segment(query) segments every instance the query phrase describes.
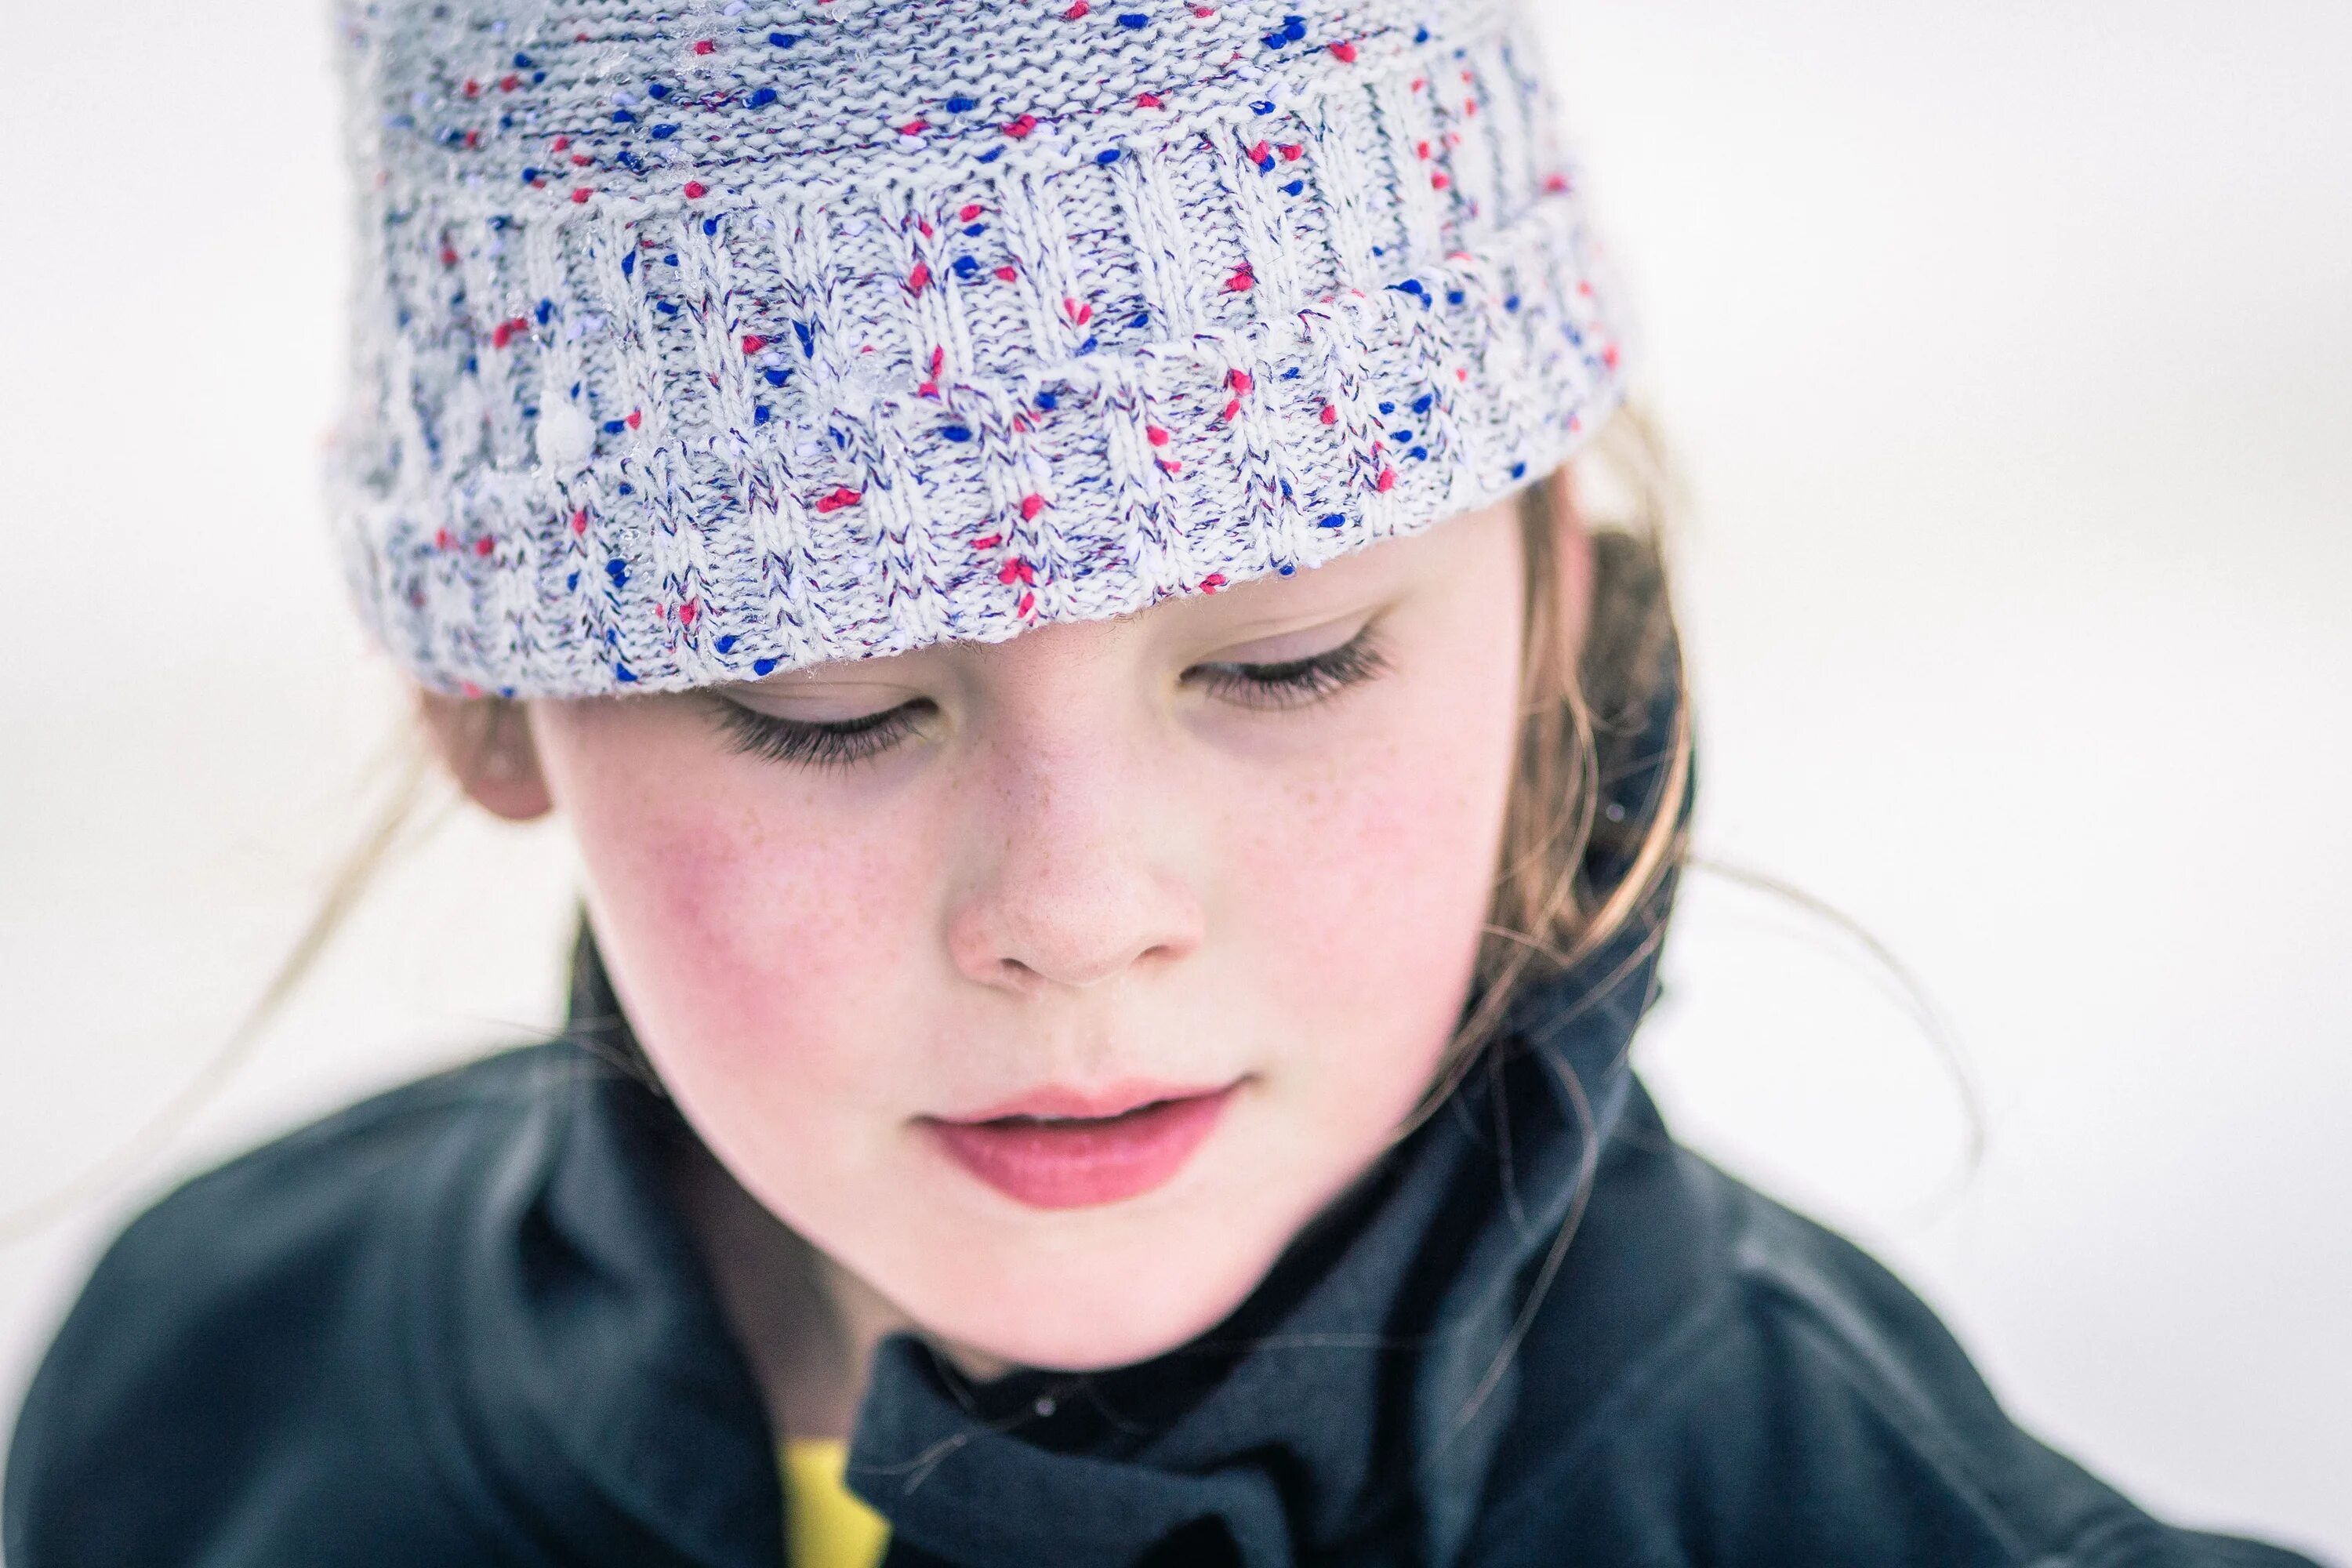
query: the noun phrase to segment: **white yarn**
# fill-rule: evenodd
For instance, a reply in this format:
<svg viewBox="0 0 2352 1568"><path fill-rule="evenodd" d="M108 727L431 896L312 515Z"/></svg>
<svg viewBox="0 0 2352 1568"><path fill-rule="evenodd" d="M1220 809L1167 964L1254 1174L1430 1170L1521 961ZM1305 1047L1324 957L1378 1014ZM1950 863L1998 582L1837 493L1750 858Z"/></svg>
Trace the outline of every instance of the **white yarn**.
<svg viewBox="0 0 2352 1568"><path fill-rule="evenodd" d="M986 0L706 4L659 11L622 0L347 0L349 141L362 198L352 398L329 474L350 581L372 628L422 680L439 689L555 696L692 687L951 638L990 640L1307 565L1496 499L1560 460L1617 398L1615 331L1525 37L1504 0L1360 0L1345 5Z"/></svg>

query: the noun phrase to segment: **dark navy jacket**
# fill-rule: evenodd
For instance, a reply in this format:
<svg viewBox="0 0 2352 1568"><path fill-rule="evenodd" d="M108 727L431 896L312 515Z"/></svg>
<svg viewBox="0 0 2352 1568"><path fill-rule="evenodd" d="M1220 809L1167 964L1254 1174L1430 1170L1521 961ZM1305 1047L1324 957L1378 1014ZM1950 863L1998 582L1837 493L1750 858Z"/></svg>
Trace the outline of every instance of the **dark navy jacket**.
<svg viewBox="0 0 2352 1568"><path fill-rule="evenodd" d="M2011 1423L1935 1317L1868 1257L1675 1145L1622 1058L1649 989L1647 952L1617 951L1615 985L1574 973L1527 999L1497 1073L1480 1076L1304 1236L1228 1324L1158 1363L1087 1378L1026 1373L972 1388L908 1338L884 1342L852 1443L852 1482L893 1521L890 1566L1475 1563L1482 1568L1766 1563L1900 1565L2293 1564L2279 1550L2166 1528ZM782 1554L777 1466L754 1384L668 1199L661 1171L691 1135L661 1096L569 1038L522 1049L377 1098L193 1181L133 1224L105 1257L37 1377L16 1429L5 1480L5 1558L16 1568L130 1564L774 1566ZM574 1018L604 1014L610 997L585 943Z"/></svg>

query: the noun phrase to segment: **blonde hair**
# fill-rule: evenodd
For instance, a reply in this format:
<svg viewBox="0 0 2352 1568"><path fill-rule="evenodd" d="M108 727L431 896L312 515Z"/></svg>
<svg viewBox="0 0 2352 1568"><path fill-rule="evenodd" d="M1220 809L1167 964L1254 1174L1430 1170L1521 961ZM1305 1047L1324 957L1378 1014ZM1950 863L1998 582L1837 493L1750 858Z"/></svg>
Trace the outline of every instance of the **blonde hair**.
<svg viewBox="0 0 2352 1568"><path fill-rule="evenodd" d="M1521 679L1521 729L1490 910L1477 960L1474 997L1408 1130L1447 1097L1493 1038L1515 999L1528 988L1572 966L1637 921L1661 919L1653 895L1687 856L1686 804L1693 734L1683 684L1680 640L1666 577L1664 551L1677 495L1654 426L1635 408L1622 409L1571 463L1518 498L1526 587ZM1571 647L1569 632L1580 607L1565 603L1558 560L1560 529L1575 522L1589 531L1593 560L1581 644ZM1608 784L1645 769L1658 781L1643 809L1614 817L1602 810ZM1672 740L1664 758L1637 754L1658 697L1673 690ZM1590 870L1596 859L1623 870L1597 886ZM1584 515L1604 495L1607 513ZM1663 933L1653 926L1643 951Z"/></svg>

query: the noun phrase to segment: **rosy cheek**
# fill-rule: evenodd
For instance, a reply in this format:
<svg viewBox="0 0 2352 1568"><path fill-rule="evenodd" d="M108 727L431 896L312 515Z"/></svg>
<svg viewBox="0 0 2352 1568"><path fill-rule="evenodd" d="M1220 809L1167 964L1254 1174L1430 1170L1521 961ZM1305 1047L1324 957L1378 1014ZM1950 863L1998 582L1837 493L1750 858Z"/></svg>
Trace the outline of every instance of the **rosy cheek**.
<svg viewBox="0 0 2352 1568"><path fill-rule="evenodd" d="M1260 832L1233 846L1246 874L1247 898L1232 912L1227 951L1249 955L1255 987L1275 1014L1265 1021L1280 1045L1276 1064L1306 1068L1298 1087L1311 1090L1293 1110L1328 1127L1380 1119L1380 1107L1412 1097L1402 1086L1426 1076L1444 1026L1429 999L1450 997L1463 975L1456 932L1477 914L1465 914L1459 877L1426 864L1446 833L1404 795L1374 784L1317 794L1308 810L1275 817L1256 813Z"/></svg>
<svg viewBox="0 0 2352 1568"><path fill-rule="evenodd" d="M686 1097L756 1102L789 1090L804 1104L821 1084L858 1099L851 1079L874 1070L857 1047L873 1034L876 996L890 996L893 973L901 979L923 885L890 835L887 816L825 809L789 781L691 736L611 724L582 733L558 786L585 859L602 944L648 1050Z"/></svg>
<svg viewBox="0 0 2352 1568"><path fill-rule="evenodd" d="M1294 781L1271 814L1262 795L1241 803L1232 820L1255 825L1237 853L1250 869L1244 946L1268 958L1269 999L1288 1016L1290 1035L1313 1059L1314 1098L1297 1110L1342 1143L1379 1138L1415 1102L1437 1066L1467 986L1491 898L1491 873L1507 789L1511 717L1507 708L1448 683L1369 713L1364 731L1331 751L1328 767Z"/></svg>

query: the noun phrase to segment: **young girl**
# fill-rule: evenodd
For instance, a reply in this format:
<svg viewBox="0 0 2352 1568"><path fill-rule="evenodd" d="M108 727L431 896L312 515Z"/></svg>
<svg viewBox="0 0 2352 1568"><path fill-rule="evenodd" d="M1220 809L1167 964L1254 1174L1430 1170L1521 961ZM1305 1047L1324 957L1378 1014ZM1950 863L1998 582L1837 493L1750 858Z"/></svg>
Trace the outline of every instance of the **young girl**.
<svg viewBox="0 0 2352 1568"><path fill-rule="evenodd" d="M16 1563L1103 1564L2274 1563L2286 1552L2165 1528L2011 1425L1931 1314L1862 1254L1675 1147L1625 1064L1653 981L1693 795L1690 718L1652 540L1589 527L1577 479L1630 454L1613 305L1582 228L1519 25L1496 0L732 2L352 0L342 29L362 216L354 405L336 458L338 529L364 615L419 683L425 724L465 791L503 817L563 816L587 871L564 1034L370 1101L193 1182L135 1223L102 1261L31 1389L8 1461L5 1545Z"/></svg>

